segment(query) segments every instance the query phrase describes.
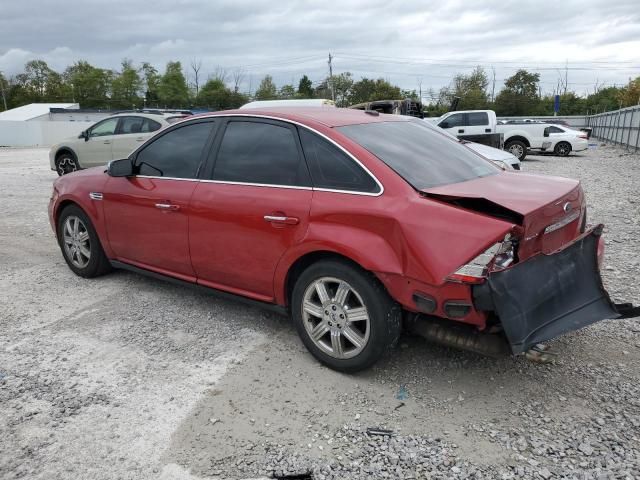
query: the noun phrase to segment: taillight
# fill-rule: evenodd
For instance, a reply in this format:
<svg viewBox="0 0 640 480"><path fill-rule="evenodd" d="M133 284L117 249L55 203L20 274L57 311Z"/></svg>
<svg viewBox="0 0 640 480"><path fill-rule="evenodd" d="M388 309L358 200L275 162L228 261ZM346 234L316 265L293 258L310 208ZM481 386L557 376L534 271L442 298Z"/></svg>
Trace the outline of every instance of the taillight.
<svg viewBox="0 0 640 480"><path fill-rule="evenodd" d="M579 136L578 134L578 138L584 139L588 139L588 138L587 134L580 134Z"/></svg>
<svg viewBox="0 0 640 480"><path fill-rule="evenodd" d="M515 240L511 234L507 234L502 242L496 243L484 252L476 257L468 263L462 266L447 278L447 280L465 283L476 284L483 283L487 276L489 271L501 270L508 267L515 260Z"/></svg>

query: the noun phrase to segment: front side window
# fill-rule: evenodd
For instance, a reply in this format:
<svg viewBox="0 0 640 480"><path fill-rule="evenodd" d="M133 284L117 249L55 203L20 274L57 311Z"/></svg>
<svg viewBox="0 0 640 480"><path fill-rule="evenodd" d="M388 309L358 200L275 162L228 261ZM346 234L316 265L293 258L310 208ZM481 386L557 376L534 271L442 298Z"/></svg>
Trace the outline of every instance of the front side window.
<svg viewBox="0 0 640 480"><path fill-rule="evenodd" d="M329 142L315 134L305 129L299 129L300 136L305 156L311 175L314 188L321 188L371 193L376 193L381 190L374 179L360 166L347 155Z"/></svg>
<svg viewBox="0 0 640 480"><path fill-rule="evenodd" d="M468 115L468 126L484 126L489 124L488 114L485 112L470 112L466 115Z"/></svg>
<svg viewBox="0 0 640 480"><path fill-rule="evenodd" d="M238 121L230 121L227 126L216 158L213 175L214 180L234 182L292 186L310 186L309 175L305 165L300 156L294 132L291 128L262 122Z"/></svg>
<svg viewBox="0 0 640 480"><path fill-rule="evenodd" d="M145 147L137 154L135 162L139 175L179 178L197 178L199 168L202 158L203 150L214 127L214 122L204 122L184 126L171 131L161 136Z"/></svg>
<svg viewBox="0 0 640 480"><path fill-rule="evenodd" d="M456 113L451 115L438 124L441 128L450 128L458 126L462 126L464 123L464 114L460 113Z"/></svg>
<svg viewBox="0 0 640 480"><path fill-rule="evenodd" d="M359 124L337 127L337 130L356 142L376 156L396 172L418 191L444 185L457 183L498 173L502 171L458 142L453 142L449 136L438 131L421 120L409 120Z"/></svg>
<svg viewBox="0 0 640 480"><path fill-rule="evenodd" d="M101 136L114 135L116 128L118 124L118 118L109 118L97 124L91 128L90 135L92 137L97 137Z"/></svg>

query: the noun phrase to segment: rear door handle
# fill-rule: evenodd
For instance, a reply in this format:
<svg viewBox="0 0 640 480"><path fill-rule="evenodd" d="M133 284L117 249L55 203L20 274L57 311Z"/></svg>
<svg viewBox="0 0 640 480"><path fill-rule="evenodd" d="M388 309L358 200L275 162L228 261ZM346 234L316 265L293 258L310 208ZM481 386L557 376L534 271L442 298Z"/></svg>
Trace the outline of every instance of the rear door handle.
<svg viewBox="0 0 640 480"><path fill-rule="evenodd" d="M111 141L110 140L106 140L102 143L107 144L111 144Z"/></svg>
<svg viewBox="0 0 640 480"><path fill-rule="evenodd" d="M135 139L137 142L141 142L145 140L143 137L139 137Z"/></svg>
<svg viewBox="0 0 640 480"><path fill-rule="evenodd" d="M485 131L487 133L491 133L492 130L490 128L486 128Z"/></svg>
<svg viewBox="0 0 640 480"><path fill-rule="evenodd" d="M274 215L264 215L264 220L270 223L279 224L292 225L296 225L299 223L299 219L295 217L284 216Z"/></svg>
<svg viewBox="0 0 640 480"><path fill-rule="evenodd" d="M181 206L167 203L157 203L156 202L155 207L161 210L168 211L177 211L181 208L179 207Z"/></svg>
<svg viewBox="0 0 640 480"><path fill-rule="evenodd" d="M464 133L464 129L460 129L459 128L458 133Z"/></svg>

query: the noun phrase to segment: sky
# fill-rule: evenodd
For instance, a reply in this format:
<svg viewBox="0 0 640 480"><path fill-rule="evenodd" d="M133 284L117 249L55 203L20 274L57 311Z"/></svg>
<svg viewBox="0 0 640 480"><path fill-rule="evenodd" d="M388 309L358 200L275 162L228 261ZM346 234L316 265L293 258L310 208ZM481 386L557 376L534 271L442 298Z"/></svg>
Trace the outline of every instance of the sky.
<svg viewBox="0 0 640 480"><path fill-rule="evenodd" d="M6 75L18 74L28 60L42 59L58 72L81 58L99 67L118 69L123 58L151 63L162 72L167 61L181 61L191 81L190 62L201 62L201 80L222 69L228 73L242 72L241 91L254 91L264 75L271 74L279 87L288 82L296 85L304 73L316 84L328 75L328 56L331 52L333 73L351 72L354 77L384 78L405 89L421 91L427 101L430 91L449 85L455 73L469 73L477 64L485 68L497 93L506 79L520 67L540 73L542 92L551 93L566 73L569 89L585 95L597 86L621 85L640 75L640 0L579 1L565 0L512 1L508 0L442 1L414 0L322 0L289 1L263 0L112 0L108 2L91 0L6 0L0 9L0 70Z"/></svg>

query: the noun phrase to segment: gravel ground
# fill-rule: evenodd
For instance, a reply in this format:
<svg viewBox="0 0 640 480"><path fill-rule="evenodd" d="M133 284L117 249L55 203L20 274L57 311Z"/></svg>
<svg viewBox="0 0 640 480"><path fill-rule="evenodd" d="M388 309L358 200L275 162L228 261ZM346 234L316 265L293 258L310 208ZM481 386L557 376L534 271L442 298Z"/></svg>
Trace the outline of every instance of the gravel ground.
<svg viewBox="0 0 640 480"><path fill-rule="evenodd" d="M90 282L74 276L64 264L47 222L46 207L54 174L48 170L46 151L0 149L0 368L0 478L193 479L267 477L309 474L315 479L386 478L574 478L579 479L640 478L640 320L604 321L550 343L559 356L553 365L532 364L521 358L491 359L430 344L419 338L404 336L395 352L368 371L353 376L336 373L317 364L301 345L287 319L122 271ZM588 151L565 158L532 155L524 164L525 171L579 178L587 194L590 221L606 223L605 282L614 299L640 301L640 286L635 278L640 266L640 198L636 192L640 173L640 156L599 144ZM389 432L366 433L371 427Z"/></svg>

